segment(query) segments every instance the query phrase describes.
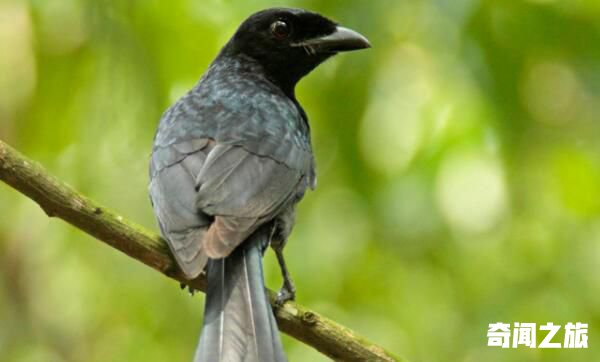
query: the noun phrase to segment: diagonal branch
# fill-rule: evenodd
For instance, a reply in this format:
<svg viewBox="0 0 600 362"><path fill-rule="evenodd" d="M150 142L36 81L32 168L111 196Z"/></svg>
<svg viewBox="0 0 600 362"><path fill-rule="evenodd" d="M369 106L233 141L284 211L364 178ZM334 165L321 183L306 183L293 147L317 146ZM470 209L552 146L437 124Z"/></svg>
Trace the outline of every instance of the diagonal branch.
<svg viewBox="0 0 600 362"><path fill-rule="evenodd" d="M69 186L48 174L44 168L25 157L0 140L0 179L37 203L49 217L58 217L111 246L155 269L169 277L189 285L196 289L204 291L206 287L205 275L201 275L193 281L187 281L176 265L165 242L157 235L127 220L80 194ZM394 356L382 348L359 336L351 330L294 302L289 302L279 308L273 304L275 292L269 290L273 307L281 330L291 336L311 346L334 360L345 361L401 361L398 357Z"/></svg>

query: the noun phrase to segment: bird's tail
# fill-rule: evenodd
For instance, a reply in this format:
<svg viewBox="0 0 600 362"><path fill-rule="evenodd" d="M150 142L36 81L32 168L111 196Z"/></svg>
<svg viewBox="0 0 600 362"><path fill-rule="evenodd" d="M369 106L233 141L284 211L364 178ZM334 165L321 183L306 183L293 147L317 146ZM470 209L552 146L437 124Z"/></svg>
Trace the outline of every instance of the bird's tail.
<svg viewBox="0 0 600 362"><path fill-rule="evenodd" d="M227 257L223 259L210 259L207 268L208 286L207 290L203 325L199 344L195 354L194 362L275 362L286 361L276 323L266 292L263 278L262 255L268 243L268 231L262 227Z"/></svg>

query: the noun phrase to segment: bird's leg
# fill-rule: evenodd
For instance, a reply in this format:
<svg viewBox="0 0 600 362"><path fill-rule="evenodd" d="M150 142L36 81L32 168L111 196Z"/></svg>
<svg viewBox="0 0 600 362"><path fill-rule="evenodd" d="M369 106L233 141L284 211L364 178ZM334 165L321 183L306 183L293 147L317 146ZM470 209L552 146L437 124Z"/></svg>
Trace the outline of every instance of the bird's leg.
<svg viewBox="0 0 600 362"><path fill-rule="evenodd" d="M277 295L276 302L279 306L290 300L295 300L296 290L287 267L283 253L284 247L293 227L295 218L295 210L293 206L288 208L282 213L279 216L273 225L270 240L270 244L276 255L283 279L283 284Z"/></svg>
<svg viewBox="0 0 600 362"><path fill-rule="evenodd" d="M283 284L281 288L277 294L276 302L278 305L282 305L286 302L295 299L296 290L287 267L283 253L283 243L273 243L272 246L277 258L281 271L283 279Z"/></svg>

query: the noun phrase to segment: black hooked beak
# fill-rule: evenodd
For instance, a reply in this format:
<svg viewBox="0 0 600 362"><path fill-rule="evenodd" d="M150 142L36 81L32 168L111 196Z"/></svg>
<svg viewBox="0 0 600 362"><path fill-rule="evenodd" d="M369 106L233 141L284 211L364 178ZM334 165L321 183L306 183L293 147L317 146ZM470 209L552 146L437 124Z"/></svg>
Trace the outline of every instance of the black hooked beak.
<svg viewBox="0 0 600 362"><path fill-rule="evenodd" d="M302 46L313 54L320 53L333 53L358 50L372 47L371 45L366 37L355 31L341 26L337 26L335 31L331 34L303 41L299 43L293 44L293 46Z"/></svg>

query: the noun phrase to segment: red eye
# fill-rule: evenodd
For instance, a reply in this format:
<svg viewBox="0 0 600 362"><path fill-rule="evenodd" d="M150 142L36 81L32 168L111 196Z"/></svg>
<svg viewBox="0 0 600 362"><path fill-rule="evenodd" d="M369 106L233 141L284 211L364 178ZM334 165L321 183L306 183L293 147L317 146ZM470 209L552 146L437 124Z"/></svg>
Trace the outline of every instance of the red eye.
<svg viewBox="0 0 600 362"><path fill-rule="evenodd" d="M285 22L281 20L277 20L271 24L271 32L276 38L280 39L284 39L288 37L290 33L291 29L289 25Z"/></svg>

